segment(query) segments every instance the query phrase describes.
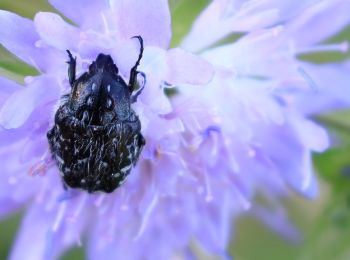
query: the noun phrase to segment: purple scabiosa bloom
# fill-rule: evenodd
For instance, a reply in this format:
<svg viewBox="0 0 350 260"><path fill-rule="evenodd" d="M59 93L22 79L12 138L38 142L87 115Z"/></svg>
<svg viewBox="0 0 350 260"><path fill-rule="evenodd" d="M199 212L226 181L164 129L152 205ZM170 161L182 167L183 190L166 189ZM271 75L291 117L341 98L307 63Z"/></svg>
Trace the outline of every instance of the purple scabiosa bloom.
<svg viewBox="0 0 350 260"><path fill-rule="evenodd" d="M343 93L349 88L348 82L349 78L349 61L336 64L315 64L303 62L297 59L299 55L331 52L345 54L349 51L349 42L330 43L326 40L337 34L349 24L350 19L346 12L350 4L348 0L323 1L315 0L293 1L236 1L218 0L212 2L202 13L195 22L191 31L183 41L182 47L193 52L202 52L229 36L236 35L245 36L233 44L229 44L219 48L212 48L213 51L206 54L212 62L232 69L238 73L252 77L280 80L284 87L284 92L298 90L302 82L307 83L308 90L303 89L303 96L298 98L298 109L307 113L319 112L343 106L350 106L350 96ZM306 101L313 97L313 102ZM332 16L332 23L328 21Z"/></svg>
<svg viewBox="0 0 350 260"><path fill-rule="evenodd" d="M242 206L250 209L246 212L253 215L276 231L295 241L299 238L298 232L288 223L286 213L278 200L288 195L288 190L293 190L308 198L314 198L317 194L317 183L313 174L311 156L313 152L323 152L328 146L328 139L325 130L307 118L310 114L350 105L350 95L344 95L350 88L349 61L342 64L326 64L318 65L302 61L298 57L303 54L333 51L343 53L348 52L348 42L333 44L323 42L343 29L350 21L347 11L350 7L350 1L231 1L212 1L195 22L190 32L182 42L182 48L198 53L213 65L215 70L215 78L206 86L201 88L200 93L188 86L180 87L182 93L187 93L177 98L192 100L191 103L201 103L203 110L192 118L196 119L202 116L208 123L211 113L212 123L221 131L212 131L212 126L207 126L211 134L209 140L200 142L204 143L221 138L204 151L195 153L207 164L212 163L210 172L217 171L226 173L233 187L231 198L236 194L236 202L241 201ZM266 198L265 203L269 204L268 208L252 202L257 194ZM232 43L219 44L234 33L239 34L238 40ZM223 192L223 189L211 187L211 198L221 197L212 192ZM206 158L213 147L219 156ZM329 17L334 17L334 22L328 23Z"/></svg>
<svg viewBox="0 0 350 260"><path fill-rule="evenodd" d="M68 248L80 244L86 245L88 259L167 259L178 254L188 257L190 240L194 239L211 252L224 255L230 235L230 221L241 212L249 209L276 230L295 236L294 231L285 223L273 225L273 213L253 204L254 195L261 193L274 202L274 198L285 196L290 187L308 197L314 197L318 189L312 172L311 152L324 150L328 146L326 132L306 118L299 99L312 88L312 82L307 73L310 67L294 58L298 53L322 48L315 44L333 34L349 21L347 16L320 31L315 30L323 16L347 10L348 1L248 1L213 1L197 20L180 48L167 50L171 36L168 3L164 0L138 1L66 1L50 0L51 4L76 24L68 24L59 15L51 13L38 13L32 21L5 11L0 11L0 43L11 52L39 70L40 76L26 78L26 87L1 77L0 100L0 160L3 170L0 179L0 217L5 216L27 205L27 210L11 254L10 259L55 259ZM133 106L141 121L146 144L138 162L125 183L112 194L95 193L91 194L81 190L64 190L56 165L51 161L46 135L53 123L53 117L61 95L69 92L65 49L69 49L77 59L77 71L79 75L102 52L112 56L122 75L126 78L138 55L137 41L129 38L140 34L145 40L145 51L139 69L146 74L147 82L142 94ZM209 48L215 42L236 31L246 33L239 41L221 47ZM171 99L164 94L164 88L176 88L178 94ZM276 200L276 215L281 213ZM182 49L200 53L195 55ZM321 71L315 68L316 76ZM306 37L305 27L310 34ZM35 243L29 243L34 236Z"/></svg>

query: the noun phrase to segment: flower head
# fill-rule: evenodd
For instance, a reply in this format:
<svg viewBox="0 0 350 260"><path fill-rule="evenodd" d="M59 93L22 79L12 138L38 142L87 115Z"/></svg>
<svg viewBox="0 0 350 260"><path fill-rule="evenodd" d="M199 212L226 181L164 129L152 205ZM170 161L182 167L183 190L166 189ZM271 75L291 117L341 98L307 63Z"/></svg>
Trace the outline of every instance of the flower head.
<svg viewBox="0 0 350 260"><path fill-rule="evenodd" d="M166 0L136 1L62 1L50 0L52 4L76 25L69 24L59 15L51 13L38 13L32 21L5 11L0 11L0 39L3 46L39 71L39 76L26 78L26 87L1 77L0 100L0 151L3 170L0 183L0 215L6 215L25 205L29 205L11 255L12 259L41 259L56 258L69 247L82 243L87 244L88 258L153 259L166 259L177 253L187 254L190 240L196 239L210 251L224 255L229 238L231 220L241 212L252 208L262 219L270 220L266 211L253 205L254 196L259 192L269 197L284 197L290 187L308 197L315 197L317 186L312 172L311 152L324 150L329 144L324 130L306 118L299 108L298 101L310 88L312 82L305 72L309 67L294 57L302 50L317 48L313 45L333 33L345 23L346 19L306 40L299 24L313 26L307 22L339 6L328 1L305 1L301 3L266 1L250 1L245 4L230 4L226 1L213 1L197 20L192 30L183 42L182 47L199 54L192 54L179 48L168 50L171 35L169 10ZM146 76L146 87L133 107L139 116L146 144L138 162L125 183L112 194L94 193L72 189L64 190L57 166L51 161L46 134L53 124L53 117L61 96L69 91L65 50L69 49L77 58L77 72L82 74L99 53L107 53L112 56L122 76L126 78L138 55L138 44L131 37L141 34L145 43L144 55L139 68ZM246 32L238 41L224 46L209 48L215 42L235 31ZM174 88L177 94L172 97L166 96L164 89ZM28 241L36 234L37 242L28 247Z"/></svg>

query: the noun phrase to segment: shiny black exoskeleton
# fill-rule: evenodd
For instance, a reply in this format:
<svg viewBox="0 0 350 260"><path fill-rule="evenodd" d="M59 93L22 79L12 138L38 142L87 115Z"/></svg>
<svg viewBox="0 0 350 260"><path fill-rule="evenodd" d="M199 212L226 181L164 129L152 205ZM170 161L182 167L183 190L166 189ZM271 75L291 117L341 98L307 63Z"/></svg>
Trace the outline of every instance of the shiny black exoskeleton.
<svg viewBox="0 0 350 260"><path fill-rule="evenodd" d="M53 127L47 134L51 152L61 172L65 184L73 188L81 188L90 192L98 191L111 192L121 185L137 161L145 142L141 132L141 125L138 117L132 109L130 104L136 101L144 86L136 90L137 78L138 74L142 75L145 83L145 74L136 71L143 54L143 39L139 36L135 36L140 42L140 53L135 65L131 70L128 85L118 73L118 69L109 55L99 54L95 61L89 66L89 70L76 79L75 73L76 67L76 60L68 50L69 60L68 76L71 87L71 93L62 97L62 102L55 115L55 123Z"/></svg>

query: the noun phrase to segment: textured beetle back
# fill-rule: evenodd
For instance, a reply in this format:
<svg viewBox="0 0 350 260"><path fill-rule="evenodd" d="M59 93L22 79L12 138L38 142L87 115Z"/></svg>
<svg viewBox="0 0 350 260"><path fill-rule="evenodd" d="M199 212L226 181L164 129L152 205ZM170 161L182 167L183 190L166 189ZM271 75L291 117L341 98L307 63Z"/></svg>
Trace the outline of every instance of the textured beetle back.
<svg viewBox="0 0 350 260"><path fill-rule="evenodd" d="M121 132L112 137L106 135L96 134L91 136L74 134L66 137L57 124L48 134L48 138L53 156L57 163L59 168L63 175L64 180L70 187L77 188L81 188L93 192L98 191L111 192L122 184L133 166L137 161L141 150L144 144L144 140L141 134L137 133L130 133L126 134Z"/></svg>

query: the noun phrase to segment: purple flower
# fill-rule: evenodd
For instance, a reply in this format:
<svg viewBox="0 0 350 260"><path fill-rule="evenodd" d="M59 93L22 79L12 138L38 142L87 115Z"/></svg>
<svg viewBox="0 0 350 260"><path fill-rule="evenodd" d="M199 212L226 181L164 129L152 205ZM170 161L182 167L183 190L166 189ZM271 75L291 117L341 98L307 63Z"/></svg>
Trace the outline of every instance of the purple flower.
<svg viewBox="0 0 350 260"><path fill-rule="evenodd" d="M350 17L346 14L350 4L348 0L328 0L324 1L316 0L292 1L237 1L217 0L212 2L202 13L195 22L192 29L182 42L182 47L193 52L203 52L207 59L216 64L233 70L240 75L265 79L272 79L283 87L282 91L286 94L300 90L303 92L301 97L291 97L300 111L308 113L313 113L350 105L350 96L344 94L349 88L349 61L345 61L340 64L314 64L300 61L297 57L304 54L321 53L331 52L345 54L349 51L349 42L331 43L326 40L340 32L350 21ZM243 35L237 42L217 48L213 48L205 53L206 49L228 36L236 34ZM307 102L312 98L314 102Z"/></svg>
<svg viewBox="0 0 350 260"><path fill-rule="evenodd" d="M236 182L243 206L251 207L248 213L254 215L273 229L293 240L299 239L297 232L286 220L286 213L277 198L287 196L289 187L308 198L314 198L317 194L317 185L313 172L311 158L312 152L321 152L328 147L328 140L325 131L306 117L309 114L350 105L350 97L344 93L349 91L350 74L346 72L350 66L348 61L343 64L326 64L318 65L302 61L297 57L302 54L332 51L342 53L348 52L348 41L337 44L320 43L337 33L350 22L350 18L346 13L350 5L350 1L262 1L240 2L215 0L203 11L182 43L183 48L198 53L212 64L216 71L214 80L207 86L201 89L200 95L187 87L180 92L187 92L189 97L205 104L204 113L210 113L209 107L219 120L223 141L218 143L216 150L222 157L218 157L214 169L223 169L223 165L231 165L231 176ZM266 197L270 205L269 210L251 202L256 194ZM220 45L220 41L235 33L240 34L236 42ZM326 22L330 17L337 17L332 23Z"/></svg>
<svg viewBox="0 0 350 260"><path fill-rule="evenodd" d="M250 1L244 4L239 1L227 5L228 1L213 1L197 20L180 48L167 50L171 36L169 8L166 0L136 1L66 1L50 0L51 4L77 25L69 25L58 15L51 13L38 13L32 21L5 11L0 11L0 41L3 46L39 71L40 76L26 78L26 87L1 77L0 100L0 159L3 170L0 181L0 217L5 216L26 205L27 210L10 258L15 259L45 259L56 258L68 248L80 244L86 244L88 259L166 259L177 254L188 256L190 240L194 239L211 252L224 255L230 235L231 219L248 209L278 231L286 232L292 237L297 236L285 222L273 227L272 217L283 214L277 199L287 195L290 187L308 197L314 197L318 191L312 169L311 153L325 150L329 142L324 130L306 118L304 108L299 103L312 88L314 82L308 74L313 68L317 76L321 69L298 61L295 55L320 48L315 44L333 34L349 21L346 15L321 31L312 31L325 14L344 12L349 5L348 1L279 1ZM87 65L101 52L111 54L123 77L127 76L138 55L137 41L129 38L140 34L145 40L145 52L139 68L148 77L145 89L133 107L139 116L146 145L137 165L132 171L125 183L112 194L90 194L80 190L64 190L57 168L50 158L46 133L53 123L53 116L61 95L69 92L65 49L69 49L77 59L78 74L86 70ZM246 32L237 42L219 47L209 48L213 43L234 32ZM256 193L268 198L275 211L268 211L253 203ZM164 88L175 88L178 94L171 98L164 94ZM312 33L306 37L305 27ZM195 55L182 49L200 53ZM35 237L35 244L29 242Z"/></svg>

